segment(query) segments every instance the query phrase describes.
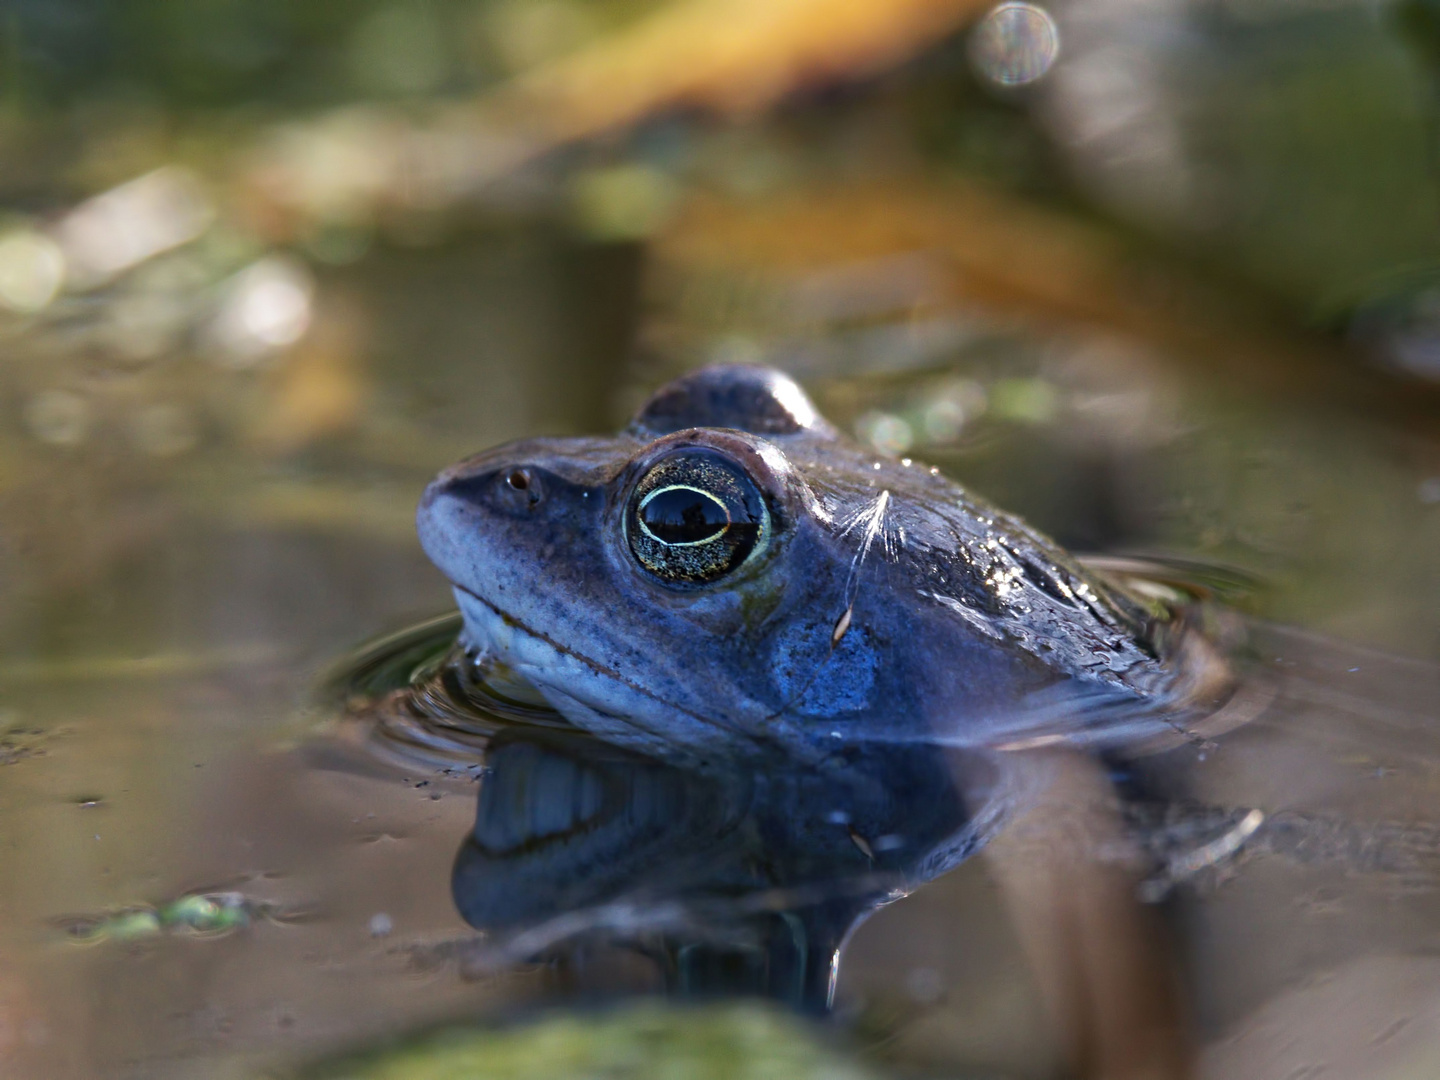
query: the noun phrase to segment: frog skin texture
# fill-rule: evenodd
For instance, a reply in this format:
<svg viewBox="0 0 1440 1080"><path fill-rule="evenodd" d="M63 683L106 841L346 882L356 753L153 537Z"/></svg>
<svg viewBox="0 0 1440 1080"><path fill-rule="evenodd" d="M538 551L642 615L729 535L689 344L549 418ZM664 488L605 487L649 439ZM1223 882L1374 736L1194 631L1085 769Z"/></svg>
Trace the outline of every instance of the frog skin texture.
<svg viewBox="0 0 1440 1080"><path fill-rule="evenodd" d="M621 747L690 764L778 752L813 762L866 742L936 741L962 747L988 747L1060 725L1067 731L1143 712L1175 694L1180 672L1173 620L1089 572L1051 540L921 463L880 457L837 432L788 376L762 368L721 366L696 371L658 390L623 432L611 437L539 438L510 443L466 459L438 475L418 506L418 530L423 549L452 583L465 623L460 643L474 656L501 663L529 682L572 724Z"/></svg>

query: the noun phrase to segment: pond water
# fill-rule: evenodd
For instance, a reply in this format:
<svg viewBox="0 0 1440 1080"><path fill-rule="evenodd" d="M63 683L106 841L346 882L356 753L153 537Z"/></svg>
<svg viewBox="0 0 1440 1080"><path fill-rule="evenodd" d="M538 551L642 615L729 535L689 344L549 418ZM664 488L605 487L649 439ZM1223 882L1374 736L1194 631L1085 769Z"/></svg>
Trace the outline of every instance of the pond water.
<svg viewBox="0 0 1440 1080"><path fill-rule="evenodd" d="M764 118L664 119L526 168L464 208L367 190L381 208L356 211L360 151L411 137L405 111L368 106L310 120L243 112L173 125L148 98L75 108L62 134L17 111L0 136L29 169L0 181L0 671L0 1076L33 1079L351 1075L348 1055L448 1026L481 1032L493 1075L557 1075L555 1023L572 1039L697 1039L822 1062L826 1075L986 1077L1430 1077L1440 1065L1440 410L1427 366L1433 341L1427 82L1359 8L1123 9L1057 4L1060 64L1035 99L981 94L958 38L898 74ZM881 454L927 461L1147 595L1194 604L1238 676L1221 705L1179 731L1109 742L1035 738L982 754L966 746L884 747L845 791L801 767L691 770L577 733L504 672L444 665L459 628L448 583L419 550L414 506L433 474L464 455L520 436L615 432L649 392L678 374L715 360L771 364L796 376L835 425ZM1119 26L1137 130L1189 132L1188 180L1157 202L1173 161L1106 151L1120 128L1066 141L1119 89L1091 78ZM1305 42L1267 114L1236 120L1232 100L1280 78L1265 57ZM1338 112L1320 74L1344 38L1365 95ZM659 1004L765 999L779 1011L666 1013ZM1375 169L1314 150L1364 131ZM1196 34L1185 63L1160 79L1177 41L1147 25ZM387 1075L428 1076L424 1048ZM612 1075L642 1075L622 1053Z"/></svg>
<svg viewBox="0 0 1440 1080"><path fill-rule="evenodd" d="M508 1017L542 1001L606 1001L637 993L764 993L814 1011L829 997L830 951L859 912L928 878L849 837L829 853L808 847L805 814L835 809L781 783L759 802L525 717L488 763L471 748L503 723L428 745L409 728L376 734L376 702L454 637L453 619L383 643L345 710L330 679L358 639L448 608L447 588L412 539L412 506L430 471L468 449L531 430L604 429L637 374L587 330L552 321L603 277L634 272L630 249L576 249L524 234L415 257L380 257L319 286L346 294L397 352L372 354L365 392L414 438L371 430L305 455L234 449L218 439L175 457L146 458L101 419L78 444L13 443L0 813L4 823L3 997L12 1076L240 1076L443 1022ZM1050 1076L1070 1051L1047 1009L1045 971L1025 959L1069 918L1145 968L1135 979L1181 984L1188 1036L1220 1075L1269 1076L1297 1054L1350 1053L1380 1020L1437 1009L1435 853L1434 668L1255 621L1248 632L1253 688L1212 735L1135 758L1016 754L1064 813L1000 836L1019 856L970 860L866 921L849 945L835 990L838 1015L872 1059L947 1073ZM1430 652L1439 517L1398 434L1329 406L1274 405L1163 370L1106 365L1013 335L937 369L809 380L846 426L923 422L935 402L987 400L990 413L935 458L1079 546L1179 551L1191 564L1111 564L1210 586L1221 603L1410 654ZM906 829L956 830L967 818L952 789L911 785L896 813ZM1106 416L1105 393L1149 396L1154 430L1118 431ZM526 831L584 839L557 853L524 846ZM1048 397L1037 417L994 415L1026 395ZM1397 1061L1421 1052L1396 1035ZM1067 1017L1083 1027L1109 1022L1100 1014Z"/></svg>

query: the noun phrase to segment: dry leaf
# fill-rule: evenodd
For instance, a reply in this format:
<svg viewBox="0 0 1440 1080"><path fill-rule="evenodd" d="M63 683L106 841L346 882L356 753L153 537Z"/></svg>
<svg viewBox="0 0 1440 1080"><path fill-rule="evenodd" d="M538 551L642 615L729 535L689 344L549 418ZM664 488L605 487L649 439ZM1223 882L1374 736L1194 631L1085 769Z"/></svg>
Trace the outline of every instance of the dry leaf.
<svg viewBox="0 0 1440 1080"><path fill-rule="evenodd" d="M542 133L556 140L579 138L635 122L648 114L679 105L700 105L732 114L754 113L804 85L817 81L862 77L890 67L966 25L990 6L986 0L679 0L627 29L522 75L493 101L502 114L515 112L539 124Z"/></svg>

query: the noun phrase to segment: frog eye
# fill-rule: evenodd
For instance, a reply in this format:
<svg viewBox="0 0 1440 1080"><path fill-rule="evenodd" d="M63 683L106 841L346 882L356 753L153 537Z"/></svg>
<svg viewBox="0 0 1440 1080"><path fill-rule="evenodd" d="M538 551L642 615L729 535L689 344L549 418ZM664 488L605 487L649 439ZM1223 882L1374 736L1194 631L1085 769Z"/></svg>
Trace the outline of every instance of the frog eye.
<svg viewBox="0 0 1440 1080"><path fill-rule="evenodd" d="M744 470L720 454L707 450L685 449L655 462L637 483L626 508L625 531L630 551L641 567L667 585L682 587L710 583L737 569L767 538L770 517L762 494Z"/></svg>

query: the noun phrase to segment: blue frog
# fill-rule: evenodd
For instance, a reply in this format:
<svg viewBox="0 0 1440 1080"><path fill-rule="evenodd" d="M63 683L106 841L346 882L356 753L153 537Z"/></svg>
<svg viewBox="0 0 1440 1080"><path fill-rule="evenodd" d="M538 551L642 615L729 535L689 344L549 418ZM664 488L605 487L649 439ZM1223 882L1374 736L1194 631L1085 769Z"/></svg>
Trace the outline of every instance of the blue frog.
<svg viewBox="0 0 1440 1080"><path fill-rule="evenodd" d="M625 430L612 437L540 438L510 443L457 463L431 482L420 503L417 528L426 553L451 581L465 622L460 643L475 657L504 667L535 688L568 722L616 745L684 763L778 752L800 761L822 761L842 745L927 740L967 747L1001 746L1149 723L1175 726L1176 711L1224 693L1216 654L1175 609L1152 603L1089 571L1047 537L920 462L879 456L836 431L788 375L756 367L715 365L689 374L656 391Z"/></svg>

